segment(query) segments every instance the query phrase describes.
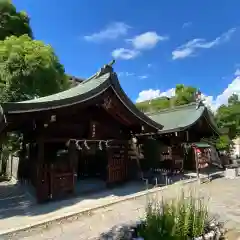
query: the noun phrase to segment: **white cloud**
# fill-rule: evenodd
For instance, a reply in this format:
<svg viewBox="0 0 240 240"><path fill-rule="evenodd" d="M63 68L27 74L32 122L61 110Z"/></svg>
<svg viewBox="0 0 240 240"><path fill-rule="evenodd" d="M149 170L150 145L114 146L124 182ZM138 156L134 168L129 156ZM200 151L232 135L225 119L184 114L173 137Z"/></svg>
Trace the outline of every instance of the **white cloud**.
<svg viewBox="0 0 240 240"><path fill-rule="evenodd" d="M168 37L166 36L161 36L159 35L155 32L146 32L144 33L139 35L134 37L134 38L126 40L126 41L131 42L134 48L137 49L142 50L147 49L151 49L155 47L159 41L163 41L168 39Z"/></svg>
<svg viewBox="0 0 240 240"><path fill-rule="evenodd" d="M236 94L240 96L240 75L233 80L223 92L216 97L215 98L212 96L208 96L204 94L202 94L202 98L205 105L210 107L213 111L214 113L222 104L226 104L228 103L228 99L232 94ZM145 90L141 91L136 101L137 102L139 102L149 100L160 97L167 96L165 97L170 97L175 95L175 90L176 89L172 88L164 92L162 92L158 89L154 90L153 89Z"/></svg>
<svg viewBox="0 0 240 240"><path fill-rule="evenodd" d="M168 89L167 91L161 93L160 96L161 97L171 97L175 96L175 88L170 88L172 89Z"/></svg>
<svg viewBox="0 0 240 240"><path fill-rule="evenodd" d="M173 60L186 58L194 55L197 49L208 49L219 45L229 40L230 40L231 37L236 30L236 28L232 28L220 36L213 40L208 42L206 39L197 38L192 40L181 46L172 52L172 58Z"/></svg>
<svg viewBox="0 0 240 240"><path fill-rule="evenodd" d="M113 50L112 54L113 58L118 59L128 60L132 59L136 57L140 54L140 52L134 49L119 48L114 50Z"/></svg>
<svg viewBox="0 0 240 240"><path fill-rule="evenodd" d="M142 75L137 78L141 79L146 79L150 76L146 75Z"/></svg>
<svg viewBox="0 0 240 240"><path fill-rule="evenodd" d="M240 68L236 69L236 70L234 74L236 76L240 76Z"/></svg>
<svg viewBox="0 0 240 240"><path fill-rule="evenodd" d="M159 41L163 41L168 39L168 37L159 35L155 32L145 32L145 33L138 35L131 39L127 39L126 42L130 42L132 46L133 47L129 49L123 48L118 48L114 50L113 49L112 56L115 58L126 60L132 59L140 55L142 51L147 50L149 50L155 47Z"/></svg>
<svg viewBox="0 0 240 240"><path fill-rule="evenodd" d="M192 26L192 22L185 22L182 26L183 30L185 28L187 28L191 26Z"/></svg>
<svg viewBox="0 0 240 240"><path fill-rule="evenodd" d="M186 49L182 49L174 50L172 53L172 58L173 60L185 58L192 55L194 51L194 49L188 48L184 48Z"/></svg>
<svg viewBox="0 0 240 240"><path fill-rule="evenodd" d="M153 89L144 90L140 92L138 97L136 101L136 102L140 102L153 99L155 98L164 97L171 97L175 95L175 89L173 88L171 89L170 89L164 92L162 92L158 89L155 90Z"/></svg>
<svg viewBox="0 0 240 240"><path fill-rule="evenodd" d="M211 97L213 96L203 96L203 98L205 97L205 104L211 107L213 111L216 111L217 108L223 104L227 104L228 100L228 99L232 94L236 94L240 96L240 76L237 76L228 86L222 93L215 98Z"/></svg>
<svg viewBox="0 0 240 240"><path fill-rule="evenodd" d="M120 77L128 77L136 75L135 74L131 72L119 72L118 75Z"/></svg>
<svg viewBox="0 0 240 240"><path fill-rule="evenodd" d="M137 99L136 98L136 102L140 102L153 99L156 98L158 98L160 95L160 91L158 88L157 90L151 89L147 89L149 90L144 90L140 92Z"/></svg>
<svg viewBox="0 0 240 240"><path fill-rule="evenodd" d="M118 37L126 35L130 27L126 24L122 22L114 22L105 27L104 29L100 31L87 36L83 36L86 41L97 42L101 42L105 40L113 40L118 38Z"/></svg>

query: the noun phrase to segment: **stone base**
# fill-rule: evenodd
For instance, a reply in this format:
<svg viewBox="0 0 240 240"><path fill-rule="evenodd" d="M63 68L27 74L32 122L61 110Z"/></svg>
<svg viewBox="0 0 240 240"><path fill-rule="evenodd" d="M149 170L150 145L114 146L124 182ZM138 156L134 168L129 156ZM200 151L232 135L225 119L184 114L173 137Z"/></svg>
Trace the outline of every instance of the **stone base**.
<svg viewBox="0 0 240 240"><path fill-rule="evenodd" d="M141 221L134 224L125 225L121 225L113 227L111 230L105 233L101 234L100 238L97 239L99 240L118 240L122 239L127 240L145 240L141 237L137 237L137 233L140 227L144 227L144 221ZM206 225L206 233L202 236L197 237L193 238L189 238L189 240L222 240L226 238L224 236L226 232L222 224L214 220L213 221Z"/></svg>
<svg viewBox="0 0 240 240"><path fill-rule="evenodd" d="M231 179L235 179L238 175L238 168L226 168L225 173L225 178Z"/></svg>

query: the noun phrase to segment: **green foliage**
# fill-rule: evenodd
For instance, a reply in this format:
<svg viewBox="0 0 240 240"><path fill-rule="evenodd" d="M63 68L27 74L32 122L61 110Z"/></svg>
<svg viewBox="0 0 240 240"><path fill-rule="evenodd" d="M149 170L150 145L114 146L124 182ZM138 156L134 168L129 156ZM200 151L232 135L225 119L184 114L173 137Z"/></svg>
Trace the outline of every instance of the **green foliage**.
<svg viewBox="0 0 240 240"><path fill-rule="evenodd" d="M231 146L231 141L228 135L223 135L219 137L216 142L216 148L219 150L225 150L229 151Z"/></svg>
<svg viewBox="0 0 240 240"><path fill-rule="evenodd" d="M136 105L140 110L144 112L148 112L152 110L156 111L157 110L166 109L170 107L170 103L169 99L165 97L160 97L162 98L157 98L150 101L146 101L138 103L136 103Z"/></svg>
<svg viewBox="0 0 240 240"><path fill-rule="evenodd" d="M0 40L4 40L5 38L13 35L18 36L22 36L20 35L26 34L31 37L32 37L32 31L30 26L29 25L29 20L28 15L24 12L17 12L15 6L8 0L0 0Z"/></svg>
<svg viewBox="0 0 240 240"><path fill-rule="evenodd" d="M153 201L149 203L146 209L146 223L139 230L138 235L142 237L146 240L171 239L182 240L190 239L201 236L204 232L204 229L207 223L208 217L208 210L205 204L205 200L200 198L195 197L190 194L190 197L186 198L183 192L178 200L168 201L163 200L159 202L157 201Z"/></svg>
<svg viewBox="0 0 240 240"><path fill-rule="evenodd" d="M223 105L218 108L216 115L216 120L220 128L223 128L228 129L228 135L230 139L234 139L236 137L240 135L240 101L238 95L234 94L228 99L228 105Z"/></svg>
<svg viewBox="0 0 240 240"><path fill-rule="evenodd" d="M0 156L1 165L0 174L2 176L6 176L6 171L7 163L9 160L10 154L11 154L18 151L20 147L19 148L21 139L18 134L12 133L8 133L7 135L2 142Z"/></svg>
<svg viewBox="0 0 240 240"><path fill-rule="evenodd" d="M195 101L195 94L197 90L196 88L190 86L186 86L182 84L177 84L175 90L175 96L170 98L164 97L157 98L150 101L146 101L138 103L136 105L140 110L144 112L157 111L170 108L172 106L177 106L181 105L188 104Z"/></svg>
<svg viewBox="0 0 240 240"><path fill-rule="evenodd" d="M0 85L1 101L19 101L49 95L67 89L69 86L69 82L64 72L64 67L60 64L58 59L50 45L44 45L42 41L32 40L28 35L23 35L19 37L13 36L7 38L3 41L0 41Z"/></svg>
<svg viewBox="0 0 240 240"><path fill-rule="evenodd" d="M175 93L175 97L173 97L174 101L174 105L176 106L188 104L195 101L195 94L197 90L196 88L189 86L184 86L183 84L179 84L176 86Z"/></svg>

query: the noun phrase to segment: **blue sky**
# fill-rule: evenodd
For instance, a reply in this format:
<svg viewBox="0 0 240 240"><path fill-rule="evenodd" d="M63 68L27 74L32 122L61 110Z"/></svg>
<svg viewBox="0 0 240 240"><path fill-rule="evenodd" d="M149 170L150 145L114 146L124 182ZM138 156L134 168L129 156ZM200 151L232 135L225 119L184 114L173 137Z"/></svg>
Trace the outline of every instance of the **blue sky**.
<svg viewBox="0 0 240 240"><path fill-rule="evenodd" d="M103 0L74 0L70 1L58 0L13 0L18 10L25 10L29 14L35 38L52 45L61 62L65 67L67 73L81 77L89 77L102 66L114 58L117 60L114 68L119 74L119 78L123 88L132 100L142 100L166 94L172 94L171 90L176 84L181 83L198 87L206 97L207 101L212 105L218 105L225 102L228 95L234 92L240 93L240 47L240 19L239 14L240 0L205 0L201 1L155 0L148 1L138 0L121 0L117 1Z"/></svg>

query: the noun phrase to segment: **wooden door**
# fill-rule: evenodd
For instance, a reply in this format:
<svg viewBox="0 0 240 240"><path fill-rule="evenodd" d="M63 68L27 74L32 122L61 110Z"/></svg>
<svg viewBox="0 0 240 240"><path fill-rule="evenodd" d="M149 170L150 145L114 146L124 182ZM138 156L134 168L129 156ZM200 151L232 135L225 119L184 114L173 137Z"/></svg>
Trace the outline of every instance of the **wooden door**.
<svg viewBox="0 0 240 240"><path fill-rule="evenodd" d="M107 183L110 184L120 183L126 181L127 179L127 155L128 153L127 144L122 144L120 145L116 145L111 147L108 152L108 178Z"/></svg>

